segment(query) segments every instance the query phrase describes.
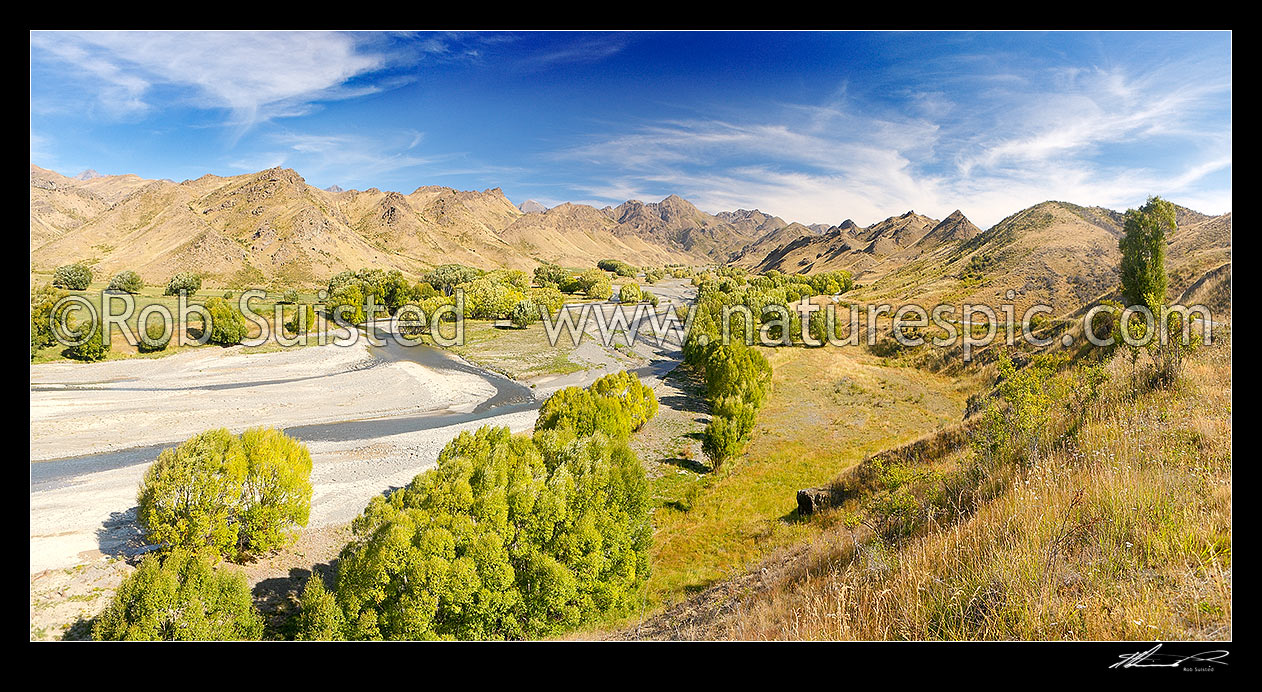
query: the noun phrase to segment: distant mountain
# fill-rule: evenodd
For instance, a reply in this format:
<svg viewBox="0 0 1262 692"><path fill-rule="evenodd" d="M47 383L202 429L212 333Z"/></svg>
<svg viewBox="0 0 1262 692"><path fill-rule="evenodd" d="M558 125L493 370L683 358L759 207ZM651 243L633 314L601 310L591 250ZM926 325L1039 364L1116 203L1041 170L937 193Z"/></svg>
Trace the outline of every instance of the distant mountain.
<svg viewBox="0 0 1262 692"><path fill-rule="evenodd" d="M765 214L757 209L751 210L740 209L730 212L718 212L714 217L731 225L744 234L753 234L757 236L776 231L788 225L786 221L778 217Z"/></svg>
<svg viewBox="0 0 1262 692"><path fill-rule="evenodd" d="M591 206L569 205L526 215L509 201L499 187L481 191L462 191L440 186L421 186L409 194L378 190L322 190L308 184L297 172L282 167L234 177L207 175L180 183L142 179L136 176L103 176L80 181L31 165L31 249L33 270L47 271L64 263L87 260L104 275L126 268L139 272L147 281L162 282L175 272L194 267L214 282L259 284L309 284L321 282L339 271L369 266L397 268L415 276L435 265L454 262L487 268L508 267L531 269L541 261L562 262L570 266L594 266L598 260L614 256L636 264L701 263L709 259L661 245L619 225Z"/></svg>
<svg viewBox="0 0 1262 692"><path fill-rule="evenodd" d="M679 253L703 257L713 262L724 263L740 248L756 239L767 228L778 228L784 221L756 212L739 211L714 216L703 212L683 198L673 194L656 203L647 203L632 199L616 207L607 207L601 211L618 224L616 231L619 236L636 236Z"/></svg>
<svg viewBox="0 0 1262 692"><path fill-rule="evenodd" d="M917 244L924 246L932 245L934 246L956 241L967 241L979 235L982 232L957 209L932 228Z"/></svg>
<svg viewBox="0 0 1262 692"><path fill-rule="evenodd" d="M675 250L635 233L628 232L601 210L585 205L565 203L539 213L524 214L501 232L502 239L524 255L571 267L592 266L603 258L620 259L638 265L660 265L677 262L701 262L699 258Z"/></svg>
<svg viewBox="0 0 1262 692"><path fill-rule="evenodd" d="M75 180L84 181L93 180L91 179L102 177L102 175L93 169L86 169L74 177Z"/></svg>
<svg viewBox="0 0 1262 692"><path fill-rule="evenodd" d="M753 267L769 262L775 264L778 253L787 248L794 247L796 243L812 238L817 237L818 233L807 226L794 222L767 233L758 238L755 242L745 246L731 259L731 263L738 266Z"/></svg>
<svg viewBox="0 0 1262 692"><path fill-rule="evenodd" d="M66 262L89 261L103 275L130 268L155 284L191 267L221 285L314 285L340 271L365 267L398 268L413 277L441 263L531 269L543 261L584 268L610 257L642 266L732 264L758 272L807 273L845 269L862 285L855 299L996 303L1012 291L1019 309L1033 302L1050 302L1056 310L1071 309L1116 290L1123 215L1115 210L1050 201L1019 211L983 232L958 209L940 221L909 211L862 228L849 219L835 226L796 224L754 209L707 213L675 194L656 202L631 201L601 209L569 202L549 209L528 201L517 207L497 188L467 192L440 186L421 186L409 193L314 188L292 169L278 168L232 177L208 175L178 183L130 175L104 176L87 172L73 178L30 165L30 246L32 271L46 272ZM1219 302L1230 293L1231 213L1215 217L1177 206L1178 229L1170 239L1167 254L1171 296L1192 295Z"/></svg>
<svg viewBox="0 0 1262 692"><path fill-rule="evenodd" d="M938 225L938 221L910 211L900 216L891 217L862 229L848 219L841 224L820 233L809 230L762 258L750 257L748 249L740 263L760 271L774 269L788 273L803 273L817 271L847 270L858 276L880 273L884 267L897 265L900 261L886 262L916 244Z"/></svg>

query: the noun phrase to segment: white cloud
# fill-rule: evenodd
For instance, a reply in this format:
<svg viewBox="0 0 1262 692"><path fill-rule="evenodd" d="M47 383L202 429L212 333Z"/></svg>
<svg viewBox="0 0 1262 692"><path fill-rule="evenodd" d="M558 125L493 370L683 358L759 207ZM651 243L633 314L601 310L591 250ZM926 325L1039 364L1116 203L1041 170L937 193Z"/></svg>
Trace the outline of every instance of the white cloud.
<svg viewBox="0 0 1262 692"><path fill-rule="evenodd" d="M371 186L384 175L412 168L442 163L461 155L457 154L420 155L412 152L423 136L423 132L405 131L393 136L387 135L379 137L361 134L314 134L283 132L268 136L266 140L274 150L246 158L236 158L229 161L228 165L243 172L252 172L275 166L285 166L293 168L312 180L338 184L344 187L356 185Z"/></svg>
<svg viewBox="0 0 1262 692"><path fill-rule="evenodd" d="M567 64L597 62L616 55L625 49L630 40L626 34L611 34L585 38L562 45L552 46L545 50L522 55L516 67L529 71L540 71Z"/></svg>
<svg viewBox="0 0 1262 692"><path fill-rule="evenodd" d="M601 136L555 153L556 158L588 166L591 172L573 189L608 204L629 198L653 199L674 191L709 211L753 206L793 221L836 223L848 217L863 225L912 209L940 218L958 208L984 228L1023 208L1050 199L1123 208L1141 203L1148 194L1159 194L1188 205L1206 204L1205 212L1219 213L1230 208L1230 190L1206 182L1207 177L1231 168L1231 132L1207 130L1203 114L1230 102L1230 76L1214 79L1170 66L1134 76L1118 69L1059 70L1041 79L983 79L981 92L909 92L898 112L864 103L843 88L824 105L761 106L757 115L744 119L664 121ZM1118 155L1115 147L1133 147Z"/></svg>
<svg viewBox="0 0 1262 692"><path fill-rule="evenodd" d="M386 60L382 55L364 52L352 36L338 33L314 32L127 32L99 31L91 32L33 32L31 38L34 59L42 53L53 58L63 68L76 69L107 113L118 116L141 113L155 107L154 90L165 85L189 90L188 100L195 106L228 110L229 124L245 129L263 120L306 113L314 102L350 97L371 91L374 87L347 87L347 81L382 67Z"/></svg>

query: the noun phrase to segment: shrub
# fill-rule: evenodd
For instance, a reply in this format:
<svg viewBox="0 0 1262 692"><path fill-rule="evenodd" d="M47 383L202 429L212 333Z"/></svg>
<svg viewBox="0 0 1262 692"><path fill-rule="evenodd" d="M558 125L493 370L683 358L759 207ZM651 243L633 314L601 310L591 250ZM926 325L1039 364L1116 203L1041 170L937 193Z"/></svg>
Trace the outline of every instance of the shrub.
<svg viewBox="0 0 1262 692"><path fill-rule="evenodd" d="M626 439L632 430L631 416L618 398L596 394L591 390L578 387L567 387L554 393L541 405L535 428L536 432L548 430L569 430L580 437L591 435L598 430L611 437L618 439Z"/></svg>
<svg viewBox="0 0 1262 692"><path fill-rule="evenodd" d="M73 359L91 362L104 360L108 355L111 349L111 341L106 335L106 330L93 321L82 325L73 333L74 341L83 341L67 348L67 355ZM83 339L86 333L88 338Z"/></svg>
<svg viewBox="0 0 1262 692"><path fill-rule="evenodd" d="M33 288L31 292L31 329L30 333L31 345L31 354L32 360L39 349L52 346L57 342L50 321L53 308L62 297L67 296L66 292L49 284L45 284L37 288Z"/></svg>
<svg viewBox="0 0 1262 692"><path fill-rule="evenodd" d="M246 578L241 573L214 569L206 558L186 551L174 551L167 555L151 554L145 557L136 571L124 578L107 609L97 618L92 631L93 639L100 640L256 640L262 635L263 622L253 603L252 595Z"/></svg>
<svg viewBox="0 0 1262 692"><path fill-rule="evenodd" d="M424 281L418 281L412 288L412 300L417 301L422 301L442 294L432 286Z"/></svg>
<svg viewBox="0 0 1262 692"><path fill-rule="evenodd" d="M550 316L555 314L565 303L565 297L560 290L550 287L544 287L542 288L532 289L529 293L531 299Z"/></svg>
<svg viewBox="0 0 1262 692"><path fill-rule="evenodd" d="M326 301L327 312L330 319L336 321L343 321L355 325L364 323L367 319L364 308L365 297L360 286L356 284L344 284L332 289Z"/></svg>
<svg viewBox="0 0 1262 692"><path fill-rule="evenodd" d="M177 447L163 450L146 472L138 494L138 520L149 543L164 544L171 548L210 549L218 554L232 555L238 542L240 526L236 519L240 509L241 492L247 466L239 440L224 428L200 433Z"/></svg>
<svg viewBox="0 0 1262 692"><path fill-rule="evenodd" d="M627 371L621 371L596 379L589 388L593 394L616 398L622 405L628 416L628 423L632 431L640 429L647 421L652 419L658 412L659 404L652 388L642 383L636 375Z"/></svg>
<svg viewBox="0 0 1262 692"><path fill-rule="evenodd" d="M292 315L288 321L284 325L289 332L295 334L307 333L316 330L318 327L316 314L314 308L311 304L307 304L294 310Z"/></svg>
<svg viewBox="0 0 1262 692"><path fill-rule="evenodd" d="M606 259L598 262L597 266L599 269L613 273L619 276L630 277L634 277L636 273L636 268L629 264L620 260Z"/></svg>
<svg viewBox="0 0 1262 692"><path fill-rule="evenodd" d="M619 303L639 303L643 298L643 294L638 284L630 282L621 286L619 293Z"/></svg>
<svg viewBox="0 0 1262 692"><path fill-rule="evenodd" d="M581 438L599 431L611 437L624 439L656 415L659 406L652 388L646 386L632 373L621 371L596 379L589 389L570 387L557 391L542 404L535 426L536 432L547 430L569 429Z"/></svg>
<svg viewBox="0 0 1262 692"><path fill-rule="evenodd" d="M205 307L211 319L209 342L227 346L238 344L247 335L247 329L243 317L227 300L219 298L211 298L206 302Z"/></svg>
<svg viewBox="0 0 1262 692"><path fill-rule="evenodd" d="M164 450L146 472L138 494L138 518L147 542L194 550L207 550L231 559L244 559L278 548L296 536L297 530L307 524L311 493L310 477L311 459L305 445L271 429L251 429L236 437L223 428L202 433L174 448Z"/></svg>
<svg viewBox="0 0 1262 692"><path fill-rule="evenodd" d="M140 276L135 272L131 270L125 270L118 273L112 277L108 285L107 290L136 294L144 287L144 283Z"/></svg>
<svg viewBox="0 0 1262 692"><path fill-rule="evenodd" d="M150 323L138 325L138 351L145 353L159 352L165 350L168 346L172 338L173 334L164 334L166 328L158 326L159 331L155 333L154 328L155 324ZM162 325L159 320L156 325Z"/></svg>
<svg viewBox="0 0 1262 692"><path fill-rule="evenodd" d="M514 307L510 313L509 318L513 325L518 328L524 328L531 324L540 320L540 316L539 309L531 299L527 298L518 302Z"/></svg>
<svg viewBox="0 0 1262 692"><path fill-rule="evenodd" d="M509 639L536 638L556 634L593 620L632 613L648 573L651 538L648 485L641 464L625 442L601 434L577 438L569 431L549 431L539 440L512 435L508 428L483 427L475 432L464 431L441 451L436 466L387 498L375 497L353 525L356 538L340 555L336 597L348 639ZM302 638L325 638L338 619L328 614L327 603L313 586L313 610Z"/></svg>
<svg viewBox="0 0 1262 692"><path fill-rule="evenodd" d="M242 432L240 439L246 462L246 472L242 488L240 522L240 550L246 555L259 555L281 547L296 539L298 530L308 524L312 489L310 482L312 461L306 445L272 428L253 428Z"/></svg>
<svg viewBox="0 0 1262 692"><path fill-rule="evenodd" d="M299 297L299 292L295 289L288 289L283 292L281 296L277 301L278 303L287 304L294 304L298 303Z"/></svg>
<svg viewBox="0 0 1262 692"><path fill-rule="evenodd" d="M724 416L714 415L710 420L703 432L702 450L710 461L714 471L720 469L725 461L738 453L744 442L733 419Z"/></svg>
<svg viewBox="0 0 1262 692"><path fill-rule="evenodd" d="M605 273L597 269L592 269L583 272L570 280L561 290L571 293L587 293L596 285L602 283L609 283L609 278Z"/></svg>
<svg viewBox="0 0 1262 692"><path fill-rule="evenodd" d="M657 296L650 291L646 290L642 291L641 301L647 303L656 308L659 304L659 300Z"/></svg>
<svg viewBox="0 0 1262 692"><path fill-rule="evenodd" d="M366 269L355 271L344 271L331 278L327 287L329 296L327 302L330 317L336 317L339 306L349 306L343 313L343 319L353 324L361 324L369 318L380 317L382 312L392 314L404 305L418 300L417 293L398 270ZM368 314L370 301L372 305L373 315Z"/></svg>
<svg viewBox="0 0 1262 692"><path fill-rule="evenodd" d="M569 272L563 268L555 264L545 263L540 266L535 268L533 274L535 283L540 287L549 288L560 289L567 284L571 276Z"/></svg>
<svg viewBox="0 0 1262 692"><path fill-rule="evenodd" d="M58 267L54 273L53 286L69 290L87 290L93 278L93 273L90 267L82 262Z"/></svg>
<svg viewBox="0 0 1262 692"><path fill-rule="evenodd" d="M770 365L765 357L758 350L734 343L717 346L706 360L704 371L708 396L713 402L731 395L760 408L770 390L772 373Z"/></svg>
<svg viewBox="0 0 1262 692"><path fill-rule="evenodd" d="M583 291L588 298L607 300L612 296L612 284L608 279L602 277L602 279L592 284Z"/></svg>
<svg viewBox="0 0 1262 692"><path fill-rule="evenodd" d="M454 291L455 287L461 284L470 282L484 274L483 270L458 264L446 264L436 268L424 276L424 281L445 295L451 295Z"/></svg>
<svg viewBox="0 0 1262 692"><path fill-rule="evenodd" d="M508 286L518 291L523 293L529 289L531 281L529 276L523 271L514 269L497 269L486 274L486 277L495 282Z"/></svg>
<svg viewBox="0 0 1262 692"><path fill-rule="evenodd" d="M1121 342L1119 325L1123 307L1119 302L1112 300L1105 300L1100 303L1109 308L1098 312L1092 316L1091 327L1093 333L1098 339L1106 341L1110 338L1114 339L1113 346L1108 350L1113 351Z"/></svg>
<svg viewBox="0 0 1262 692"><path fill-rule="evenodd" d="M989 462L1036 462L1051 442L1050 422L1055 402L1068 399L1061 383L1054 377L1058 363L1055 356L1048 354L1037 355L1027 366L1018 369L1006 353L1001 352L998 361L999 381L996 387L997 399L1007 405L1001 407L997 401L992 401L983 415L982 426L972 440L974 449L979 452L979 457Z"/></svg>
<svg viewBox="0 0 1262 692"><path fill-rule="evenodd" d="M503 282L503 276L488 275L476 279L469 283L462 285L464 292L464 313L467 318L506 319L518 303L525 299L524 293L512 284Z"/></svg>
<svg viewBox="0 0 1262 692"><path fill-rule="evenodd" d="M171 277L167 284L164 295L171 296L175 296L182 293L191 295L201 289L202 281L200 276L191 272L180 272Z"/></svg>
<svg viewBox="0 0 1262 692"><path fill-rule="evenodd" d="M297 617L296 639L311 641L338 641L344 638L345 623L342 612L337 603L335 596L326 589L320 576L313 573L307 582L300 600L300 610Z"/></svg>

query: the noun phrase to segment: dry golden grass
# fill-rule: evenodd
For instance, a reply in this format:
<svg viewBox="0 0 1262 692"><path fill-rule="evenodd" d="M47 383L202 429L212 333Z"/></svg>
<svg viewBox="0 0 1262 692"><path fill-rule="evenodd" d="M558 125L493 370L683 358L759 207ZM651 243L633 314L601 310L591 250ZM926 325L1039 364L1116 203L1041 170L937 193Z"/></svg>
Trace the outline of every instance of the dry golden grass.
<svg viewBox="0 0 1262 692"><path fill-rule="evenodd" d="M964 446L913 470L937 472L923 486L920 500L940 487L950 495L922 515L917 530L904 537L877 536L882 527L860 517L873 498L856 497L816 520L830 526L807 544L783 549L749 574L718 586L629 636L729 639L986 640L1222 639L1231 637L1231 373L1229 340L1225 339L1192 359L1178 387L1132 394L1129 364L1114 360L1109 366L1111 380L1100 397L1085 406L1060 407L1043 432L1048 443L1035 462L1004 464L971 485L962 481L964 470L974 466L974 450Z"/></svg>
<svg viewBox="0 0 1262 692"><path fill-rule="evenodd" d="M560 339L555 347L549 344L542 323L536 323L521 329L497 325L497 321L469 319L465 321L465 342L459 346L449 347L451 351L472 362L520 381L549 375L570 373L585 369L583 363L572 360L574 348L566 339Z"/></svg>
<svg viewBox="0 0 1262 692"><path fill-rule="evenodd" d="M972 378L949 378L913 368L889 366L858 348L766 348L774 370L773 394L760 414L751 440L742 454L717 474L679 471L654 480L655 493L663 505L656 509L653 566L647 599L651 608L707 586L765 557L777 548L808 540L823 528L821 524L800 521L796 514L796 490L825 483L874 452L918 438L929 431L949 425L961 419L967 396L979 386Z"/></svg>

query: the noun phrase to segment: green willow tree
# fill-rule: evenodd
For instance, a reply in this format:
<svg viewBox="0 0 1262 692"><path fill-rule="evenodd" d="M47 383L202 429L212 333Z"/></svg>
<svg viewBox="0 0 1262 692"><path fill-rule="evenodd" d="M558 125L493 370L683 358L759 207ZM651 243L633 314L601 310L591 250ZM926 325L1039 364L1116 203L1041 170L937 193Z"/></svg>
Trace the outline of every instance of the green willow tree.
<svg viewBox="0 0 1262 692"><path fill-rule="evenodd" d="M356 538L341 552L335 593L330 594L316 578L311 579L302 597L296 637L300 639L519 639L552 635L604 618L629 614L638 606L648 573L651 533L649 485L642 466L627 442L630 432L657 414L657 397L631 373L621 372L599 378L590 389L565 388L546 401L532 436L513 435L507 427L485 427L461 433L441 451L435 467L415 477L409 485L384 497L374 497L352 527Z"/></svg>
<svg viewBox="0 0 1262 692"><path fill-rule="evenodd" d="M138 493L138 520L148 543L215 554L233 560L244 560L261 555L291 542L308 522L312 487L309 480L312 464L307 446L274 429L254 428L235 436L225 429L210 430L193 437L176 447L164 450L146 472Z"/></svg>
<svg viewBox="0 0 1262 692"><path fill-rule="evenodd" d="M1174 204L1154 196L1138 209L1131 209L1126 212L1124 226L1125 234L1119 242L1119 248L1122 254L1120 269L1123 295L1128 305L1146 305L1152 295L1159 302L1164 302L1167 288L1167 279L1165 267L1166 238L1176 230L1176 214Z"/></svg>
<svg viewBox="0 0 1262 692"><path fill-rule="evenodd" d="M254 605L249 585L244 575L237 571L214 567L208 557L184 550L178 550L163 554L151 554L145 557L136 571L126 577L116 590L110 605L96 620L92 633L95 640L151 640L184 641L258 640L263 633L263 620Z"/></svg>

